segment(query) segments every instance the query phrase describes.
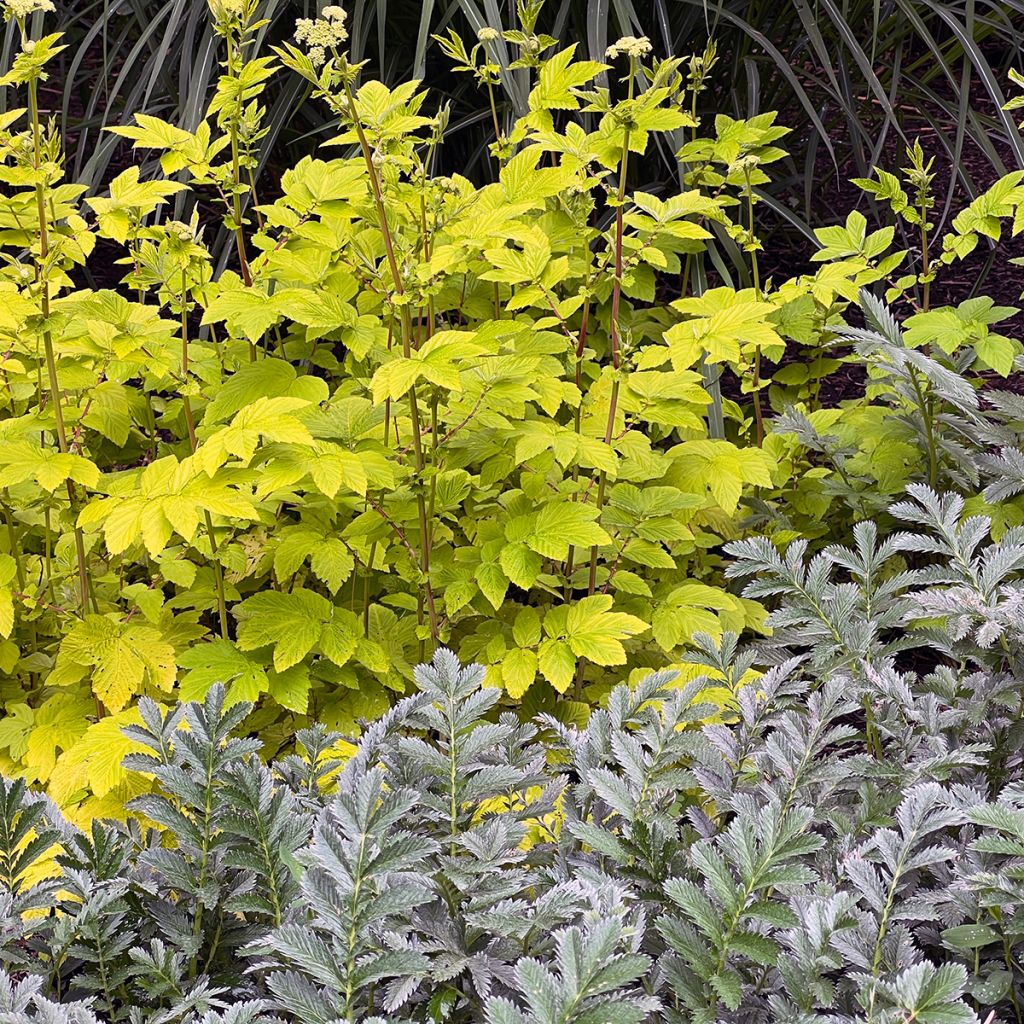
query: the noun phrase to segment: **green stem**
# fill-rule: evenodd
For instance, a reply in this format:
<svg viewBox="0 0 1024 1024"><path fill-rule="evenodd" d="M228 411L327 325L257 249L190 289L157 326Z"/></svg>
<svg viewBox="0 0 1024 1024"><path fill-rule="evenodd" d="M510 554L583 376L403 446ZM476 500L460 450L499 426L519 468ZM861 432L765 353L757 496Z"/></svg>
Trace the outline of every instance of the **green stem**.
<svg viewBox="0 0 1024 1024"><path fill-rule="evenodd" d="M346 82L344 88L348 107L366 165L395 294L404 298L405 291L395 253L393 240L383 199L383 193L368 141L360 119L351 86ZM420 567L430 623L431 638L436 644L439 634L438 618L430 576L430 553L428 539L426 500L421 487L417 486L416 492L420 537ZM422 481L425 465L420 416L416 389L414 385L408 391L417 477ZM412 349L412 322L409 304L403 301L400 312L403 356L409 359Z"/></svg>
<svg viewBox="0 0 1024 1024"><path fill-rule="evenodd" d="M200 848L199 867L196 890L200 892L206 883L211 841L211 829L213 813L213 783L215 758L217 748L211 744L208 749L206 765L203 829ZM201 897L196 902L193 923L193 935L196 950L190 962L189 977L195 978L197 971L205 903Z"/></svg>
<svg viewBox="0 0 1024 1024"><path fill-rule="evenodd" d="M52 558L53 554L51 514L51 508L47 506L44 512L44 563L46 578L46 585L49 597L49 604L56 605L56 595L53 574Z"/></svg>
<svg viewBox="0 0 1024 1024"><path fill-rule="evenodd" d="M233 186L232 195L232 207L236 245L242 278L246 286L251 286L253 281L246 250L246 242L242 214L240 190L242 182L238 133L238 122L242 114L240 97L236 114L229 122L228 127L230 142ZM229 32L226 37L227 53L227 68L229 76L238 80L235 71L235 53L231 35ZM255 347L251 345L250 352L251 359L255 359Z"/></svg>
<svg viewBox="0 0 1024 1024"><path fill-rule="evenodd" d="M909 374L918 402L924 426L928 451L929 471L929 484L934 490L938 485L938 452L930 397L925 392L921 384L916 370L909 368Z"/></svg>
<svg viewBox="0 0 1024 1024"><path fill-rule="evenodd" d="M345 1002L346 1020L352 1022L356 1020L353 1003L358 942L359 912L364 868L367 852L367 836L364 830L360 837L359 850L352 873L352 892L349 904L349 919L351 923L348 933L348 944L345 967Z"/></svg>
<svg viewBox="0 0 1024 1024"><path fill-rule="evenodd" d="M455 858L457 851L455 840L458 834L458 784L459 762L457 738L457 724L455 710L453 703L449 702L448 710L449 742L449 765L450 775L449 779L450 793L449 815L450 821L450 855Z"/></svg>
<svg viewBox="0 0 1024 1024"><path fill-rule="evenodd" d="M593 269L593 256L588 239L586 246L587 260L584 289L585 297L575 351L575 382L579 398L574 414L574 430L577 435L581 435L582 425L583 397L583 383L582 376L583 358L587 343L591 307L590 298L590 291ZM575 546L570 544L566 561L564 598L567 602L571 595L575 558ZM579 481L579 464L573 466L573 482Z"/></svg>
<svg viewBox="0 0 1024 1024"><path fill-rule="evenodd" d="M610 333L612 366L614 371L604 440L606 444L610 444L614 431L620 385L619 372L621 365L620 307L621 299L623 262L624 209L629 153L630 131L628 124L624 129L618 183L614 243L614 273L610 317ZM588 581L588 596L595 593L597 582L597 566L599 549L596 545L591 548ZM597 506L599 510L603 507L607 481L607 473L601 470L598 481ZM582 695L584 659L580 658L577 663L574 691L578 698ZM631 57L628 93L628 101L633 99L636 72L635 59Z"/></svg>
<svg viewBox="0 0 1024 1024"><path fill-rule="evenodd" d="M754 234L754 201L749 172L746 174L747 193L748 225L751 247L751 267L753 283L756 298L760 301L762 297L757 252L753 246L757 243ZM753 379L753 406L754 410L757 448L763 447L764 433L763 415L760 394L761 351L759 346L755 351Z"/></svg>
<svg viewBox="0 0 1024 1024"><path fill-rule="evenodd" d="M497 112L493 84L488 78L487 86L494 130L496 142L500 143L504 141Z"/></svg>
<svg viewBox="0 0 1024 1024"><path fill-rule="evenodd" d="M378 542L374 541L371 545L369 556L366 563L367 572L364 582L364 596L363 613L364 635L369 637L370 617L370 585ZM385 399L383 427L383 445L386 450L389 446L390 433L391 405L391 399ZM389 326L387 348L390 353L393 346L393 332ZM383 492L379 498L382 504L384 497Z"/></svg>
<svg viewBox="0 0 1024 1024"><path fill-rule="evenodd" d="M25 569L23 559L23 553L19 544L11 508L8 503L10 499L6 487L3 492L4 501L2 505L7 531L10 551L16 565L16 576L20 590L24 593L27 589Z"/></svg>
<svg viewBox="0 0 1024 1024"><path fill-rule="evenodd" d="M41 310L45 326L43 334L45 358L59 449L62 454L68 454L68 446L61 390L59 384L52 335L49 327L50 299L47 262L50 257L45 187L42 177L42 142L38 103L38 83L34 77L28 83L29 110L32 127L34 153L33 166L36 173L35 191L39 226L39 259L37 270L41 291ZM77 524L73 528L78 569L80 605L83 616L88 609L90 598L90 580L82 530ZM66 484L72 518L75 510L76 494L74 483L68 477Z"/></svg>
<svg viewBox="0 0 1024 1024"><path fill-rule="evenodd" d="M437 482L439 455L438 449L439 439L438 416L438 399L436 395L431 398L430 406L431 422L431 465L433 470L430 483L430 490L427 514L429 529L427 540L428 551L433 545Z"/></svg>
<svg viewBox="0 0 1024 1024"><path fill-rule="evenodd" d="M218 604L218 617L222 639L229 639L228 618L223 573L223 569L217 557L217 542L211 514L208 510L204 510L204 519L211 546L211 565L213 570ZM188 300L188 290L187 269L182 268L181 314L181 374L186 387L189 367ZM191 453L195 455L198 445L194 417L189 396L183 394L182 399Z"/></svg>
<svg viewBox="0 0 1024 1024"><path fill-rule="evenodd" d="M903 875L907 854L911 847L912 841L909 836L905 841L904 851L900 856L894 868L880 922L873 955L871 969L872 988L867 1009L867 1021L871 1024L874 1019L874 1008L880 976L880 969L884 943L898 890L899 882Z"/></svg>
<svg viewBox="0 0 1024 1024"><path fill-rule="evenodd" d="M929 233L927 223L927 205L923 201L920 208L921 228L922 268L923 275L927 278L930 274ZM922 310L928 312L930 304L930 280L926 280L923 285ZM930 347L926 344L924 348L927 354Z"/></svg>
<svg viewBox="0 0 1024 1024"><path fill-rule="evenodd" d="M624 208L630 136L630 128L624 130L617 196L614 247L614 274L610 316L610 333L612 366L616 375L613 379L604 439L606 444L610 444L614 431L620 385L618 374L621 366L621 339L619 322L622 282L624 219ZM591 548L588 587L588 595L592 595L596 590L598 549L596 545ZM607 474L602 470L599 475L597 508L601 509L604 504ZM634 74L630 74L630 98L632 98Z"/></svg>

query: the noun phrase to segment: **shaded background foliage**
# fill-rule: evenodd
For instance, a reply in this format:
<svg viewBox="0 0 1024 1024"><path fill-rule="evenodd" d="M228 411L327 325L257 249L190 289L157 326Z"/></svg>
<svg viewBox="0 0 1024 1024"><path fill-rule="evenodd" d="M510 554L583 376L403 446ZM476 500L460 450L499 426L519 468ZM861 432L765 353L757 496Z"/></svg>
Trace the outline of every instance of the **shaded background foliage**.
<svg viewBox="0 0 1024 1024"><path fill-rule="evenodd" d="M746 117L764 110L780 110L779 122L795 128L787 143L792 155L769 195L772 271L792 271L806 249L810 227L831 221L835 210L868 201L847 185L850 177L869 175L873 163L896 164L907 141L920 136L935 159L940 182L939 230L963 199L970 200L997 176L1024 163L1024 142L1010 114L1002 110L1006 77L1024 42L1024 0L548 0L539 27L598 59L620 34L647 34L659 53L682 55L702 51L709 37L717 40L718 62L703 100L704 112ZM71 142L69 176L99 190L124 161L124 141L102 132L103 126L124 123L133 111L152 113L190 129L199 122L218 72L217 49L203 0L67 0L58 4L58 20L70 44L43 97ZM431 35L452 28L471 40L479 27L514 24L514 4L506 0L354 0L350 5L352 55L388 84L422 77L439 103L451 102L452 131L440 156L440 171L458 171L482 182L493 176L486 148L492 134L485 100L468 77L455 74ZM260 153L262 171L287 166L331 129L322 110L306 100L303 82L281 75L269 96L269 129ZM316 13L316 0L267 0L265 35L270 42L289 37L296 18ZM639 184L653 192L678 186L679 168L670 147L662 146L635 169ZM528 84L520 71L506 76L499 102L507 120L524 113ZM992 267L992 260L977 259L960 285L967 294ZM6 63L15 41L12 23L1 40ZM726 259L718 273L730 274Z"/></svg>

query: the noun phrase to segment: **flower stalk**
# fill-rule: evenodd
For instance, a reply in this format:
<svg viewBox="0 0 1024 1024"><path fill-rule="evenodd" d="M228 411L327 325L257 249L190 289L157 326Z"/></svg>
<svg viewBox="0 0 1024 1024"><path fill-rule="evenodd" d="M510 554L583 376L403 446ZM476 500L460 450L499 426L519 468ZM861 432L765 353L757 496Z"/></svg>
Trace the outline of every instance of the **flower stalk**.
<svg viewBox="0 0 1024 1024"><path fill-rule="evenodd" d="M623 270L624 213L631 132L631 124L628 120L623 127L622 147L617 188L614 233L614 271L610 312L610 337L613 374L606 426L603 441L609 445L613 437L618 405L622 359L620 312ZM629 71L627 105L633 102L638 58L651 50L648 40L625 37L608 49L608 56L612 58L623 52L629 56ZM588 587L588 596L595 593L597 582L598 546L591 548ZM596 503L599 510L603 507L606 495L607 473L603 470L599 473Z"/></svg>
<svg viewBox="0 0 1024 1024"><path fill-rule="evenodd" d="M430 575L430 534L427 518L427 502L421 486L425 465L422 427L416 386L412 385L408 392L412 427L414 456L417 479L416 496L420 542L419 550L420 570L423 580L423 590L432 641L436 643L439 636L439 622ZM395 251L394 242L387 215L379 173L359 114L350 82L345 78L344 93L348 115L351 119L366 166L395 296L405 300L406 293ZM403 358L410 358L412 351L412 318L410 304L403 300L400 304L400 321Z"/></svg>
<svg viewBox="0 0 1024 1024"><path fill-rule="evenodd" d="M59 384L56 358L50 325L51 301L48 265L51 257L42 138L42 129L38 100L38 74L34 74L27 82L30 122L32 134L32 166L35 173L35 189L38 225L38 258L36 266L36 277L40 290L40 306L44 324L43 335L44 354L59 451L68 455L69 449L63 403L63 393ZM73 529L78 575L80 611L84 615L89 605L91 596L91 583L82 529L76 523ZM70 477L65 481L72 517L77 505L77 495L75 486ZM24 49L33 43L27 36L24 20L18 19Z"/></svg>

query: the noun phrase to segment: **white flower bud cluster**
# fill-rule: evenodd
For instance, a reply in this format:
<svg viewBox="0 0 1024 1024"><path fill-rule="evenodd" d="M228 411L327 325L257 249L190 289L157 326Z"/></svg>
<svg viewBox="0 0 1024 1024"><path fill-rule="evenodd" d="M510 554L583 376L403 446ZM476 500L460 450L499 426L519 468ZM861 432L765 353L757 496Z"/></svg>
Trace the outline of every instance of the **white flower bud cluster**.
<svg viewBox="0 0 1024 1024"><path fill-rule="evenodd" d="M759 166L760 162L759 158L754 154L748 154L735 161L729 166L729 173L738 173L746 175L750 173Z"/></svg>
<svg viewBox="0 0 1024 1024"><path fill-rule="evenodd" d="M499 38L499 31L491 27L484 27L478 30L477 37L481 43L485 43L495 41Z"/></svg>
<svg viewBox="0 0 1024 1024"><path fill-rule="evenodd" d="M50 0L0 0L0 4L6 19L12 18L22 20L37 12L49 13L55 11L54 3Z"/></svg>
<svg viewBox="0 0 1024 1024"><path fill-rule="evenodd" d="M216 21L223 24L243 17L246 10L245 0L208 0L211 13Z"/></svg>
<svg viewBox="0 0 1024 1024"><path fill-rule="evenodd" d="M638 59L648 55L652 50L652 45L648 37L623 36L606 49L606 58L613 59L622 56Z"/></svg>
<svg viewBox="0 0 1024 1024"><path fill-rule="evenodd" d="M329 5L322 10L321 17L314 19L299 19L296 24L295 37L299 43L305 44L310 61L316 66L320 66L326 61L327 51L341 46L348 38L348 32L344 25L347 15L346 11L338 5Z"/></svg>

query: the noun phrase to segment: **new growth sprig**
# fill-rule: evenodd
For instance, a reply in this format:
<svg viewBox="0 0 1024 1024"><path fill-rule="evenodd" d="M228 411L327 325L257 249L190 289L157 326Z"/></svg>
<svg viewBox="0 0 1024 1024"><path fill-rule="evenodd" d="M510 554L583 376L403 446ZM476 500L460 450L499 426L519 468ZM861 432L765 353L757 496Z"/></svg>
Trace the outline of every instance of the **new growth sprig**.
<svg viewBox="0 0 1024 1024"><path fill-rule="evenodd" d="M51 319L51 304L57 292L71 283L65 271L72 265L84 263L94 244L72 202L84 190L71 188L61 196L58 191L63 174L62 145L54 118L44 126L39 106L39 83L46 78L45 66L64 49L57 34L34 38L29 35L28 17L54 11L50 0L5 0L3 7L5 20L16 20L23 44L10 69L0 80L0 86L25 86L28 103L28 131L7 137L7 148L16 169L10 183L25 189L18 198L34 193L34 205L16 201L18 212L14 219L34 263L33 279L30 284L19 267L22 292L32 306L34 333L42 342L48 387L48 396L40 388L38 414L41 424L55 436L60 456L71 456L64 395L60 385ZM82 530L76 523L72 527L77 568L79 613L85 615L92 597L90 573ZM82 469L68 472L63 479L68 499L67 513L73 520L80 505L79 484L94 482L93 474ZM47 515L47 545L53 544ZM16 111L14 119L8 115L7 124L13 123L24 111Z"/></svg>
<svg viewBox="0 0 1024 1024"><path fill-rule="evenodd" d="M478 83L486 88L495 138L493 145L497 154L504 160L512 155L505 142L504 131L499 117L495 89L501 82L502 67L497 57L496 48L503 35L499 30L485 25L477 33L478 42L468 52L462 37L450 27L446 36L432 35L444 53L452 62L454 71L472 74Z"/></svg>

